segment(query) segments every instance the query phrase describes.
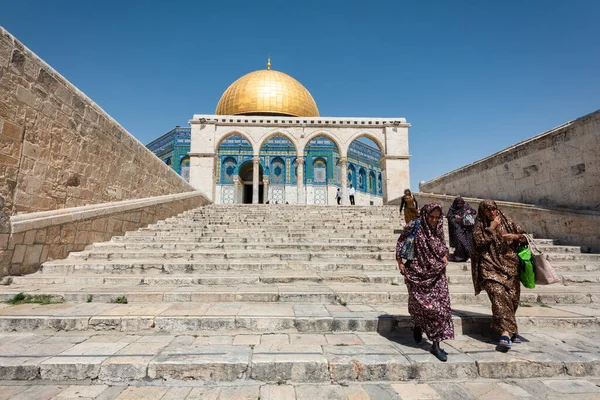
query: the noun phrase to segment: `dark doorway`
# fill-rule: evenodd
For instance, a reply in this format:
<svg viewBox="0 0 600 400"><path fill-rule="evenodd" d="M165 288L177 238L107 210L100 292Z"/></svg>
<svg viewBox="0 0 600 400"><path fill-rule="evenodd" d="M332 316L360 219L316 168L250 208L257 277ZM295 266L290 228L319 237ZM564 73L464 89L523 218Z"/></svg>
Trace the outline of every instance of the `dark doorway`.
<svg viewBox="0 0 600 400"><path fill-rule="evenodd" d="M253 165L252 161L247 161L240 166L239 172L239 176L240 180L244 182L243 197L242 202L245 204L252 204L252 193L253 169ZM263 204L263 186L261 182L259 185L259 203ZM261 165L259 165L259 183L262 179L263 173L263 169Z"/></svg>
<svg viewBox="0 0 600 400"><path fill-rule="evenodd" d="M245 184L244 186L244 190L243 203L246 204L252 204L253 186L252 184ZM264 199L263 192L263 186L261 183L259 186L259 204L262 204Z"/></svg>

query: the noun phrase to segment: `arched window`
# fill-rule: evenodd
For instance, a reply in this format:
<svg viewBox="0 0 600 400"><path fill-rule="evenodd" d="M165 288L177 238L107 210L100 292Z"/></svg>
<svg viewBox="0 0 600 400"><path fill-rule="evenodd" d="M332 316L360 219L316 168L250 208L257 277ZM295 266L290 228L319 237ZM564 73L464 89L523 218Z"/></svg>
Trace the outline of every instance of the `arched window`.
<svg viewBox="0 0 600 400"><path fill-rule="evenodd" d="M368 192L374 194L378 193L377 192L377 186L376 181L375 174L372 170L369 174L369 181Z"/></svg>
<svg viewBox="0 0 600 400"><path fill-rule="evenodd" d="M285 169L285 164L282 158L278 157L272 159L271 165L270 172L270 179L271 183L276 184L283 184L285 181L286 172Z"/></svg>
<svg viewBox="0 0 600 400"><path fill-rule="evenodd" d="M228 157L223 160L221 167L221 183L233 183L233 179L237 172L236 169L237 163L234 157Z"/></svg>
<svg viewBox="0 0 600 400"><path fill-rule="evenodd" d="M190 167L190 156L186 156L180 160L180 174L188 183L189 181Z"/></svg>
<svg viewBox="0 0 600 400"><path fill-rule="evenodd" d="M347 168L348 178L348 185L353 184L351 185L355 188L357 187L356 182L356 171L354 165L349 163Z"/></svg>
<svg viewBox="0 0 600 400"><path fill-rule="evenodd" d="M313 163L313 182L316 184L327 184L327 166L326 161L322 158L316 158Z"/></svg>
<svg viewBox="0 0 600 400"><path fill-rule="evenodd" d="M357 190L359 190L363 192L366 192L367 181L366 180L366 173L365 169L361 167L359 170L357 180Z"/></svg>

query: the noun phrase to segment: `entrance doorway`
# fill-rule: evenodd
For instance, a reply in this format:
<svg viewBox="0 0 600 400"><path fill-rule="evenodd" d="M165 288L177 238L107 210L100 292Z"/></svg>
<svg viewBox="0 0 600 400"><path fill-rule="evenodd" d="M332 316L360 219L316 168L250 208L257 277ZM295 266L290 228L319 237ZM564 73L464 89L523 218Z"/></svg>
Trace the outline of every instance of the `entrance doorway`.
<svg viewBox="0 0 600 400"><path fill-rule="evenodd" d="M253 179L253 161L248 161L240 166L239 171L239 177L243 184L243 189L242 204L252 204L253 187L252 183ZM263 183L262 185L263 169L259 164L259 203L262 204L263 202Z"/></svg>
<svg viewBox="0 0 600 400"><path fill-rule="evenodd" d="M252 183L248 184L244 184L243 201L244 204L252 204L253 187ZM259 203L262 204L264 200L263 184L259 184Z"/></svg>

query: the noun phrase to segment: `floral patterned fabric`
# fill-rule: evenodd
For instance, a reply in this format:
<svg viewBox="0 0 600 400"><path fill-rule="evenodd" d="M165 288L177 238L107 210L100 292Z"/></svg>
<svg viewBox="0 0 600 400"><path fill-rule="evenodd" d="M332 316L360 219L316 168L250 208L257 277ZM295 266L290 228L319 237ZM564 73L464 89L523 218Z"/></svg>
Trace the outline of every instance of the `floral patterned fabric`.
<svg viewBox="0 0 600 400"><path fill-rule="evenodd" d="M454 329L451 317L451 310L447 278L445 273L447 265L445 259L448 255L448 249L445 243L443 228L443 214L434 228L430 227L427 221L428 215L436 208L441 211L441 206L434 202L423 207L420 213L418 230L414 239L415 259L405 263L406 274L405 279L409 294L408 309L414 324L422 329L431 341L440 341L454 338ZM400 249L413 230L416 221L411 221L404 229L398 240L396 248L396 259L400 261Z"/></svg>
<svg viewBox="0 0 600 400"><path fill-rule="evenodd" d="M518 332L515 316L518 306L520 295L520 284L518 268L517 243L507 241L501 236L506 233L525 234L524 230L501 212L493 200L485 200L480 204L474 228L471 256L471 265L473 282L476 296L482 289L486 291L492 304L492 329L499 333L506 331L512 334ZM485 210L497 209L501 222L494 231L489 229L491 222L485 215Z"/></svg>

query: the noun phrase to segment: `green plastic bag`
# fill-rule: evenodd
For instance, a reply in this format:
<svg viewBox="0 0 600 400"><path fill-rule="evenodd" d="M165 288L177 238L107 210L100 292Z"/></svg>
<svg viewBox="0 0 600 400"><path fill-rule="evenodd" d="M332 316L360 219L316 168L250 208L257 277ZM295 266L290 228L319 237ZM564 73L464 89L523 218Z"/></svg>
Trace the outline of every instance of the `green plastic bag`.
<svg viewBox="0 0 600 400"><path fill-rule="evenodd" d="M519 274L520 280L524 287L531 289L535 287L535 260L534 256L528 246L519 246L517 253L519 260Z"/></svg>

